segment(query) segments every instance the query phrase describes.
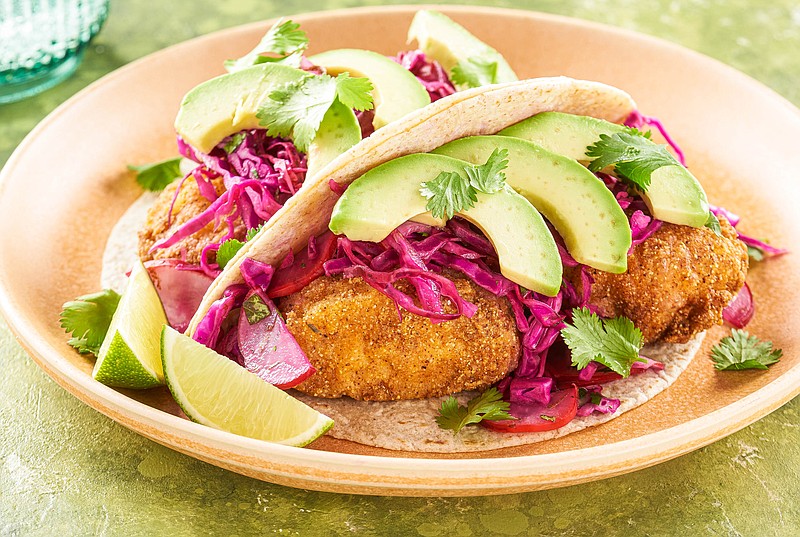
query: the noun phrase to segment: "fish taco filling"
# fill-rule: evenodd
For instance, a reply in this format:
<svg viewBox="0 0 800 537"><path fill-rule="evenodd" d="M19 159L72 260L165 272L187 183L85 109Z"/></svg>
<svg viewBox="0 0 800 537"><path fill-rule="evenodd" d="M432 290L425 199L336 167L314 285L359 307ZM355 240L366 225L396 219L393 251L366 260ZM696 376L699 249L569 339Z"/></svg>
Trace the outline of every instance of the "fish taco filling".
<svg viewBox="0 0 800 537"><path fill-rule="evenodd" d="M516 162L518 140L503 136L482 136L453 141L430 154L406 156L373 169L344 190L325 233L309 238L307 247L273 267L248 258L240 266L245 282L216 302L193 334L195 339L222 352L271 383L319 398L350 398L361 401L391 401L440 397L472 390L507 404L495 415L483 415L480 424L499 432L545 431L560 428L578 416L615 413L620 401L603 395L603 384L664 367L639 351L654 342L684 343L722 320L725 310L745 288L749 251L722 209L707 206L702 188L681 163L682 154L673 141L669 159L649 172L672 165L672 180L689 183L696 200L665 200L652 176L645 188L624 174L643 162L618 162L580 175L582 181L601 187L606 195L586 203L591 232L570 226L559 210L581 215L583 202L562 182L565 201L516 194L527 192L526 176L536 175L529 162ZM534 203L548 219L541 227L550 240L504 229L539 225L523 211L506 223L502 212L487 213L495 222L486 222L483 212L469 213L500 194ZM619 133L642 138L633 142L655 151L650 132L638 129L661 123L634 112L627 122L637 127L602 125ZM514 240L537 242L538 246L520 250L538 255L553 274L537 275L536 258L523 259L521 272L504 256L517 256ZM600 137L577 158L588 165L615 150L613 139ZM444 154L472 155L475 164L459 160L465 179L436 169ZM408 208L395 208L407 197L394 186L377 195L371 194L388 179L394 184L406 181L419 198ZM547 112L524 122L545 124L557 119L566 125L583 122L586 118ZM476 189L473 202L452 202L471 182L494 192ZM552 158L544 148L525 140L540 161ZM265 342L282 338L282 345L251 345L253 331ZM584 243L603 240L613 246L595 251ZM427 169L426 175L405 180L405 170ZM455 185L438 197L430 193L447 181ZM520 137L527 127L521 123L507 129ZM575 180L560 171L552 174L560 181ZM439 425L449 427L444 404ZM250 311L271 312L263 321ZM694 226L668 222L694 220ZM456 203L436 211L439 203ZM392 217L404 221L391 228ZM285 377L291 362L293 379ZM493 206L508 211L505 202ZM421 216L402 218L419 210Z"/></svg>

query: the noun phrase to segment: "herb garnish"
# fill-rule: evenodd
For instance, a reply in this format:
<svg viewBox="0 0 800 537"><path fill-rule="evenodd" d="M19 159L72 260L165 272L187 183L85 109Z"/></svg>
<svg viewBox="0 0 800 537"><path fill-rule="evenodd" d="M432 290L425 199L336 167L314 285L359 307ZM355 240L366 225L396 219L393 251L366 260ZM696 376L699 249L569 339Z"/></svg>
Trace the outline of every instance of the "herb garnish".
<svg viewBox="0 0 800 537"><path fill-rule="evenodd" d="M285 21L279 20L270 28L256 47L246 55L236 60L227 60L224 64L228 71L232 72L263 63L279 63L299 68L302 56L308 45L308 38L306 33L299 29L300 25L290 20Z"/></svg>
<svg viewBox="0 0 800 537"><path fill-rule="evenodd" d="M137 172L136 181L143 188L150 191L161 191L176 179L183 176L180 167L181 156L174 158L152 163L137 166L135 165L127 165L129 170Z"/></svg>
<svg viewBox="0 0 800 537"><path fill-rule="evenodd" d="M240 146L246 135L242 131L231 136L229 140L224 144L223 148L226 154L230 155L232 153Z"/></svg>
<svg viewBox="0 0 800 537"><path fill-rule="evenodd" d="M472 88L493 84L497 82L497 75L498 65L497 61L486 58L482 56L474 56L454 66L451 71L450 76L452 82L457 85Z"/></svg>
<svg viewBox="0 0 800 537"><path fill-rule="evenodd" d="M730 336L725 337L711 349L711 357L714 363L714 367L719 370L733 370L756 369L765 370L771 365L779 361L782 355L782 349L773 349L772 342L762 341L755 336L751 336L747 331L734 329Z"/></svg>
<svg viewBox="0 0 800 537"><path fill-rule="evenodd" d="M718 236L722 236L721 228L719 220L713 212L709 211L707 220L703 226L710 229Z"/></svg>
<svg viewBox="0 0 800 537"><path fill-rule="evenodd" d="M328 75L315 75L311 74L271 92L267 101L263 103L257 114L260 124L266 127L270 136L290 137L301 152L307 152L309 145L313 140L325 115L336 99L346 107L359 111L369 110L373 108L372 83L366 78L351 78L348 73L342 73L335 78Z"/></svg>
<svg viewBox="0 0 800 537"><path fill-rule="evenodd" d="M587 147L586 156L591 157L597 157L588 165L589 171L596 172L614 164L615 173L622 179L643 192L647 191L651 182L651 174L662 166L681 165L668 150L666 145L660 145L650 141L650 131L645 133L629 127L625 132L616 133L612 135L600 134L600 140L593 145Z"/></svg>
<svg viewBox="0 0 800 537"><path fill-rule="evenodd" d="M120 295L111 289L107 289L100 292L81 296L64 304L60 317L60 325L66 332L71 333L72 337L68 343L75 348L82 354L89 353L97 354L109 328L113 315L116 310L120 300Z"/></svg>
<svg viewBox="0 0 800 537"><path fill-rule="evenodd" d="M477 192L492 194L498 192L505 186L505 175L502 170L508 167L508 149L495 149L484 164L478 165L470 165L465 168L466 179L456 172L442 172L433 180L421 183L420 193L429 200L425 208L430 211L435 218L443 218L450 219L458 212L465 211L472 207L477 200Z"/></svg>
<svg viewBox="0 0 800 537"><path fill-rule="evenodd" d="M232 239L228 239L220 244L216 254L216 262L220 270L225 268L225 267L244 245L245 244L237 239L233 238ZM257 227L249 229L246 234L245 242L250 241L262 228L264 224L263 223Z"/></svg>
<svg viewBox="0 0 800 537"><path fill-rule="evenodd" d="M270 306L257 294L255 293L243 302L242 308L245 314L247 320L250 325L255 324L270 316L272 312Z"/></svg>
<svg viewBox="0 0 800 537"><path fill-rule="evenodd" d="M624 377L629 377L632 364L638 361L645 361L638 355L643 341L642 332L626 317L618 317L611 319L602 319L586 307L572 310L572 325L567 324L560 332L571 351L572 365L582 370L592 361L596 361Z"/></svg>
<svg viewBox="0 0 800 537"><path fill-rule="evenodd" d="M478 423L483 420L501 420L516 419L508 413L511 404L502 400L502 394L493 387L467 402L467 407L459 405L457 399L452 395L443 401L436 420L440 428L453 431L455 435L466 425Z"/></svg>

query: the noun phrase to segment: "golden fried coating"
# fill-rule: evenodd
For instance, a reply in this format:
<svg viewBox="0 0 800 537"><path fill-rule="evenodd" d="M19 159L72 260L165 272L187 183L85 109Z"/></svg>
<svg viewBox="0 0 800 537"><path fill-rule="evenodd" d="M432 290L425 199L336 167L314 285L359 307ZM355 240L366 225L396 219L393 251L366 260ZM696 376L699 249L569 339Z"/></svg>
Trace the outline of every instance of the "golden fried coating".
<svg viewBox="0 0 800 537"><path fill-rule="evenodd" d="M169 236L183 224L209 207L211 202L201 195L195 179L190 176L181 186L176 199L175 192L180 183L179 179L164 189L148 212L144 228L139 233L139 255L143 262L154 259L182 259L188 263L199 264L201 251L208 244L221 242L228 232L227 224L223 222L215 229L213 221L197 232L168 247L149 252L154 243ZM235 231L235 238L243 240L246 230L244 225L239 219ZM222 178L211 180L219 196L224 190ZM169 213L174 198L175 200L170 220Z"/></svg>
<svg viewBox="0 0 800 537"><path fill-rule="evenodd" d="M295 388L310 395L331 398L346 395L359 400L395 400L433 397L473 389L482 389L501 379L517 365L521 347L510 306L505 299L498 298L462 278L453 278L461 297L478 305L478 312L470 319L462 317L434 325L429 319L405 312L401 321L393 302L359 278L343 279L323 276L315 280L304 289L284 300L279 306L286 318L287 326L318 372Z"/></svg>
<svg viewBox="0 0 800 537"><path fill-rule="evenodd" d="M589 268L594 279L590 302L598 307L600 315L610 317L627 315L642 332L646 343L658 340L679 343L686 342L695 334L722 322L722 311L736 295L744 283L748 267L748 258L746 246L737 239L736 232L724 218L720 218L722 238L708 228L694 228L666 223L642 244L637 245L628 259L628 272L621 274L611 274ZM566 276L577 285L579 278L573 269Z"/></svg>

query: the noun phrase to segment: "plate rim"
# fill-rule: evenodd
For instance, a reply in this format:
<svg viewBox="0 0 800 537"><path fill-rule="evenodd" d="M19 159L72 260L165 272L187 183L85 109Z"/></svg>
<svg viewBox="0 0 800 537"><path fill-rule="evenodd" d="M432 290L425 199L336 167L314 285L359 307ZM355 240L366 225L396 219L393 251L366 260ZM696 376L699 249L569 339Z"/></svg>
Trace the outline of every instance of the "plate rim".
<svg viewBox="0 0 800 537"><path fill-rule="evenodd" d="M135 432L174 449L181 449L168 441L169 432L179 432L184 440L203 438L231 453L266 458L277 461L311 462L351 469L357 475L368 475L357 469L383 470L383 477L402 478L392 472L425 472L426 488L412 483L359 481L367 493L383 492L388 494L431 493L482 494L564 486L642 469L700 448L745 427L776 409L800 393L800 363L761 388L741 399L709 413L672 427L621 441L584 448L550 453L503 457L469 457L447 458L447 453L435 458L397 457L344 453L286 446L248 438L198 424L149 406L97 382L65 359L63 351L44 342L19 308L5 279L5 273L0 273L0 311L19 344L52 379L85 404ZM483 13L527 18L536 21L550 21L615 34L689 54L716 70L722 70L752 90L778 101L800 122L800 110L784 97L762 83L718 60L658 37L583 19L526 10L490 7L401 5L380 7L373 6L310 12L292 16L297 21L355 14L407 13L433 6L444 13L465 14ZM248 32L278 20L274 18L230 27L192 38L141 57L96 80L57 107L35 126L15 149L0 173L0 193L2 197L17 165L25 156L34 140L66 110L88 97L99 88L137 69L140 64L153 61L204 40L213 40L223 34ZM129 422L159 424L169 428L160 436L154 437L135 428ZM306 483L311 489L328 490L340 481L307 477ZM212 457L215 447L196 443L201 449L191 452L194 457ZM579 467L563 465L566 453L582 459ZM589 467L597 467L602 460L600 471L586 472ZM514 480L505 484L495 482L501 478ZM542 478L557 477L555 485ZM576 476L565 480L565 473ZM609 466L620 471L608 472ZM277 476L274 470L267 475Z"/></svg>

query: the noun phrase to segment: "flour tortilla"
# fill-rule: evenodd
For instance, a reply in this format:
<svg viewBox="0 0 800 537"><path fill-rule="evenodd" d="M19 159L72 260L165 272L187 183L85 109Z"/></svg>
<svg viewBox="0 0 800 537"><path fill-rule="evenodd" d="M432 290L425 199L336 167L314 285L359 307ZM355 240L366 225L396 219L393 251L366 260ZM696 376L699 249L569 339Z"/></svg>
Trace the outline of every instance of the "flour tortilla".
<svg viewBox="0 0 800 537"><path fill-rule="evenodd" d="M540 112L555 111L590 116L618 123L625 119L636 107L632 98L621 90L599 83L558 77L533 79L464 91L438 101L382 128L333 161L315 176L307 178L302 188L239 252L209 289L187 331L190 336L210 306L228 286L242 281L239 266L245 257L271 264L279 262L290 250L298 251L306 245L309 237L323 232L327 227L336 196L329 186L331 180L345 186L373 167L399 156L430 151L446 143L466 136L492 134ZM604 395L622 400L615 414L578 417L558 430L539 433L511 434L498 433L477 427L468 428L457 436L438 427L434 419L443 398L392 402L360 402L349 398L331 399L318 398L292 391L292 395L333 418L336 424L328 434L334 437L388 449L424 452L463 452L489 450L544 441L602 423L644 403L673 383L698 351L705 334L700 334L686 344L659 344L644 349L642 354L665 363L664 371L653 371L605 384ZM136 256L137 244L136 231L142 226L153 197L146 194L132 206L112 231L104 256L103 287L121 288L123 282L119 275L125 271ZM463 405L473 393L456 394Z"/></svg>

